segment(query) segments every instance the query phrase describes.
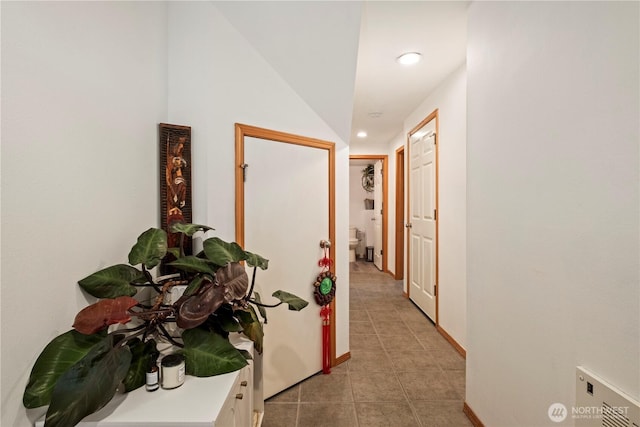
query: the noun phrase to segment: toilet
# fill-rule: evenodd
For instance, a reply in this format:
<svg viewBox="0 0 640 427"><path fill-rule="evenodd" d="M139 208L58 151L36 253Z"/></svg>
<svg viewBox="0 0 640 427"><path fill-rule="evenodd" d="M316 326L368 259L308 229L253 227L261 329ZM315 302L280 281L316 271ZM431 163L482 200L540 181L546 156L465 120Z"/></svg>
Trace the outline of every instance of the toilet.
<svg viewBox="0 0 640 427"><path fill-rule="evenodd" d="M357 235L358 231L356 227L350 227L349 230L349 262L355 262L356 260L356 248L357 248L360 241L360 240Z"/></svg>

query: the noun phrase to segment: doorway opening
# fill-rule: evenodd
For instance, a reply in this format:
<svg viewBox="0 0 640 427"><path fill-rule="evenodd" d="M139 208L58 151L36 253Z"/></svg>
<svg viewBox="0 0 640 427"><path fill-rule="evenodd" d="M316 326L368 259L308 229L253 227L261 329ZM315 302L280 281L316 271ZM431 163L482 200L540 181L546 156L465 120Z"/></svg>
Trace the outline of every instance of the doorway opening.
<svg viewBox="0 0 640 427"><path fill-rule="evenodd" d="M395 161L396 167L396 184L395 221L395 280L403 280L404 278L405 235L405 148L402 146L396 149ZM404 292L405 296L408 297L408 293Z"/></svg>
<svg viewBox="0 0 640 427"><path fill-rule="evenodd" d="M388 155L362 154L360 155L350 155L350 191L350 207L349 218L351 231L360 231L360 239L356 248L356 260L360 256L368 261L373 262L379 270L389 273L388 264L387 240L388 236Z"/></svg>

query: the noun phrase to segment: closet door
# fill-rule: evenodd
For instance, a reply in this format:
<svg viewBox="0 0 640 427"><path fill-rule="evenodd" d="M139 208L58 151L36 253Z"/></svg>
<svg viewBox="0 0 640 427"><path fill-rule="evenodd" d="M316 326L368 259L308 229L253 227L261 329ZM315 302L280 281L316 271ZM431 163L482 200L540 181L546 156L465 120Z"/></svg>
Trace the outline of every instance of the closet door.
<svg viewBox="0 0 640 427"><path fill-rule="evenodd" d="M437 324L436 282L437 278L437 233L436 192L437 186L436 123L435 119L430 121L410 135L410 169L409 246L410 250L409 261L409 289L410 299L430 318Z"/></svg>

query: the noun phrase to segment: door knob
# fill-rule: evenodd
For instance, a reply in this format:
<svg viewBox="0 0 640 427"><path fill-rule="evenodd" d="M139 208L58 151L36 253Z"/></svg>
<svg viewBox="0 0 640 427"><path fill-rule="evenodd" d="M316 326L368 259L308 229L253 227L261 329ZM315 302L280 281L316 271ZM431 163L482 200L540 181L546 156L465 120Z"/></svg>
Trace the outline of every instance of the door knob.
<svg viewBox="0 0 640 427"><path fill-rule="evenodd" d="M410 223L408 223L404 226L407 228L412 228L412 224Z"/></svg>
<svg viewBox="0 0 640 427"><path fill-rule="evenodd" d="M331 242L327 240L321 240L320 243L320 247L323 248L330 248L331 246Z"/></svg>

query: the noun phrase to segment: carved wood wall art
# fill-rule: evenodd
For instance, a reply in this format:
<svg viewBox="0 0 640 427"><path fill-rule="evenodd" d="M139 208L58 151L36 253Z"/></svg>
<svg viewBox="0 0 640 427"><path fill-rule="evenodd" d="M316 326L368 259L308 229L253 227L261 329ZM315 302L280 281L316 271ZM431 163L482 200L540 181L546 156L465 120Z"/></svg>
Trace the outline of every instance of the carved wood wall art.
<svg viewBox="0 0 640 427"><path fill-rule="evenodd" d="M187 126L159 123L160 182L161 228L168 233L168 247L177 247L181 244L178 240L179 233L170 233L170 226L175 222L192 223L191 170L191 127ZM191 240L183 242L185 254L191 253Z"/></svg>

